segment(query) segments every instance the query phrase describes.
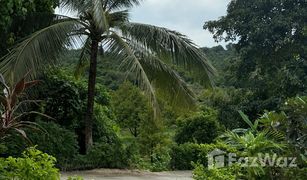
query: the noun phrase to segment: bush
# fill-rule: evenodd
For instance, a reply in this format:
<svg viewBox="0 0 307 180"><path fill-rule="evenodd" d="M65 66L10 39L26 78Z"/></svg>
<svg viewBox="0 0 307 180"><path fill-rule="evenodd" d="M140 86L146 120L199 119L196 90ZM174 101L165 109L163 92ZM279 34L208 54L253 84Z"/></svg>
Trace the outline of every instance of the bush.
<svg viewBox="0 0 307 180"><path fill-rule="evenodd" d="M120 129L114 120L114 116L111 110L106 106L101 105L97 103L95 103L94 107L93 128L93 141L96 142L117 143L119 143L120 140L118 136L118 131L119 133ZM84 146L85 141L84 136L85 138L84 132L85 124L83 120L81 123L80 121L77 130L76 128L76 133L78 136L78 140L80 147L80 151L78 151L82 154L85 154L85 150L83 144Z"/></svg>
<svg viewBox="0 0 307 180"><path fill-rule="evenodd" d="M121 130L120 129L113 119L115 119L114 115L110 109L106 106L102 106L102 105L96 103L94 107L93 130L93 138L94 142L98 142L102 141L107 142L118 142L119 140L117 133Z"/></svg>
<svg viewBox="0 0 307 180"><path fill-rule="evenodd" d="M128 162L126 152L121 142L117 142L103 142L95 143L94 145L86 155L79 155L71 162L67 168L67 170L82 170L100 168L124 168L128 167Z"/></svg>
<svg viewBox="0 0 307 180"><path fill-rule="evenodd" d="M70 176L70 178L69 176L67 180L84 180L84 178L79 176Z"/></svg>
<svg viewBox="0 0 307 180"><path fill-rule="evenodd" d="M51 156L33 148L29 148L23 153L21 158L17 158L9 157L5 159L0 159L0 179L5 179L10 180L8 179L30 180L28 179L35 180L60 180L59 170L54 167L56 160L55 158Z"/></svg>
<svg viewBox="0 0 307 180"><path fill-rule="evenodd" d="M175 141L180 144L187 143L187 142L196 143L212 143L213 141L218 135L220 128L219 124L217 120L217 112L212 109L207 108L204 112L196 114L192 116L185 119L179 121L178 124L178 129L175 137Z"/></svg>
<svg viewBox="0 0 307 180"><path fill-rule="evenodd" d="M158 145L153 151L153 154L151 156L151 161L152 159L151 166L150 170L156 172L169 170L171 157L170 158L170 153L168 148Z"/></svg>
<svg viewBox="0 0 307 180"><path fill-rule="evenodd" d="M286 129L287 139L292 146L296 150L295 154L302 154L306 153L307 145L307 135L306 137L307 129L307 96L302 96L304 97L299 97L288 99L282 108L285 112L287 115L287 122L283 124L284 128Z"/></svg>
<svg viewBox="0 0 307 180"><path fill-rule="evenodd" d="M305 168L287 168L282 170L284 171L282 177L278 177L281 179L293 179L294 176L295 178L295 180L305 180L306 178L307 167L303 167Z"/></svg>
<svg viewBox="0 0 307 180"><path fill-rule="evenodd" d="M170 159L171 161L170 152L170 147L166 144L157 144L154 148L153 146L151 154L143 154L141 153L143 145L142 147L136 138L125 138L126 146L126 151L129 167L129 168L136 169L149 170L155 172L165 171L170 169Z"/></svg>
<svg viewBox="0 0 307 180"><path fill-rule="evenodd" d="M186 143L184 144L176 145L172 147L171 154L171 165L172 169L179 170L191 170L193 169L192 162L201 164L205 166L207 166L207 162L208 162L207 158L207 154L216 149L218 149L222 150L226 152L235 152L235 150L231 148L230 148L226 145L221 143L211 144L202 144Z"/></svg>
<svg viewBox="0 0 307 180"><path fill-rule="evenodd" d="M57 158L57 166L65 170L66 164L70 163L71 160L77 156L78 152L78 144L77 140L76 135L72 132L63 128L57 124L53 122L37 122L38 125L41 126L44 131L30 131L27 133L28 137L31 141L31 143L37 145L37 149L47 153ZM8 147L8 151L4 154L11 155L19 155L28 145L21 137L12 136L7 140L6 144Z"/></svg>
<svg viewBox="0 0 307 180"><path fill-rule="evenodd" d="M197 144L190 143L186 143L186 144L177 145L173 146L172 150L171 151L171 165L172 169L181 170L190 170L193 168L191 164L192 161L197 162L198 160L198 155L200 151L200 146Z"/></svg>
<svg viewBox="0 0 307 180"><path fill-rule="evenodd" d="M121 143L122 142L112 143L101 142L94 145L86 156L87 156L87 160L92 163L97 167L94 168L123 168L127 167L126 156L125 151Z"/></svg>
<svg viewBox="0 0 307 180"><path fill-rule="evenodd" d="M1 154L5 153L8 149L7 150L7 146L3 145L5 144L0 143L0 154Z"/></svg>
<svg viewBox="0 0 307 180"><path fill-rule="evenodd" d="M56 157L58 167L65 170L65 166L74 158L77 156L78 152L78 147L77 136L72 132L63 128L57 124L56 124L52 122L38 122L38 123L42 128L46 130L47 134L43 132L40 133L36 132L32 132L29 134L29 138L31 139L34 144L36 144L38 149L51 155L55 157Z"/></svg>
<svg viewBox="0 0 307 180"><path fill-rule="evenodd" d="M231 166L232 167L218 168L207 169L204 165L200 164L196 164L193 173L193 178L196 180L236 180L240 174L240 167L235 165Z"/></svg>
<svg viewBox="0 0 307 180"><path fill-rule="evenodd" d="M135 169L149 169L146 167L149 167L148 163L145 163L145 161L142 157L141 153L140 152L140 144L138 143L136 138L132 137L125 137L123 140L125 143L127 159L128 159L128 164L130 168Z"/></svg>

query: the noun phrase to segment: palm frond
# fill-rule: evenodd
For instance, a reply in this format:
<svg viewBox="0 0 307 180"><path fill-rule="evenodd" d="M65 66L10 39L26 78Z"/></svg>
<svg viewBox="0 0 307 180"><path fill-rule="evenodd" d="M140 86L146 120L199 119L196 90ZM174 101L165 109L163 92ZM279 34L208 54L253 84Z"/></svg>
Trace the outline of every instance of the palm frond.
<svg viewBox="0 0 307 180"><path fill-rule="evenodd" d="M122 60L122 66L121 66L127 73L132 73L135 77L137 84L148 96L153 108L154 108L154 113L156 117L159 111L157 100L156 98L154 89L141 63L139 58L135 55L135 51L128 45L126 41L122 39L119 35L114 32L109 36L109 40L105 42L105 46L107 44L109 53L113 55L114 58Z"/></svg>
<svg viewBox="0 0 307 180"><path fill-rule="evenodd" d="M175 70L174 70L167 64L154 54L138 44L129 41L127 42L130 46L135 52L150 81L154 86L156 91L166 99L167 99L174 105L172 106L181 109L188 110L195 105L195 95L189 88L187 84L178 74Z"/></svg>
<svg viewBox="0 0 307 180"><path fill-rule="evenodd" d="M79 14L86 12L89 8L90 0L60 0L60 8L67 10L69 12L75 12Z"/></svg>
<svg viewBox="0 0 307 180"><path fill-rule="evenodd" d="M14 78L15 80L19 79L24 76L27 72L31 71L31 79L37 75L37 70L41 69L47 65L53 63L59 55L69 47L75 45L77 46L79 43L79 36L71 36L75 32L79 31L81 25L78 20L73 19L69 18L65 18L57 21L53 24L43 29L36 32L13 48L0 62L0 71L6 78L10 77L12 72L14 72Z"/></svg>
<svg viewBox="0 0 307 180"><path fill-rule="evenodd" d="M109 13L108 12L107 17L110 27L114 27L119 25L124 22L128 22L129 20L129 11L127 10L122 10L124 11L120 11Z"/></svg>
<svg viewBox="0 0 307 180"><path fill-rule="evenodd" d="M112 11L124 8L130 8L134 6L139 5L142 0L105 0L105 6L108 11Z"/></svg>
<svg viewBox="0 0 307 180"><path fill-rule="evenodd" d="M25 116L34 114L37 115L50 119L55 120L55 119L45 114L35 111L32 111L28 112L24 112L20 114L13 118L14 121L16 121L20 119L20 118ZM21 120L20 122L22 122Z"/></svg>
<svg viewBox="0 0 307 180"><path fill-rule="evenodd" d="M263 133L265 133L267 138L276 140L277 141L284 141L285 139L285 134L282 132L275 129L265 129L264 128Z"/></svg>
<svg viewBox="0 0 307 180"><path fill-rule="evenodd" d="M76 66L74 73L75 78L79 79L80 77L84 72L87 67L88 67L89 63L90 50L91 40L90 38L87 38L82 48L81 54L80 55L79 60Z"/></svg>
<svg viewBox="0 0 307 180"><path fill-rule="evenodd" d="M240 136L236 133L231 131L227 131L220 136L218 137L222 140L228 145L237 149L241 149L244 148L244 143L242 143L242 139L241 136Z"/></svg>
<svg viewBox="0 0 307 180"><path fill-rule="evenodd" d="M93 14L93 20L96 26L100 31L104 32L108 30L109 28L108 20L107 19L105 10L103 8L102 0L92 0L92 8L91 10Z"/></svg>
<svg viewBox="0 0 307 180"><path fill-rule="evenodd" d="M136 23L124 23L118 27L122 32L124 36L141 44L145 47L158 54L160 57L167 56L172 60L171 63L182 66L194 73L195 77L199 77L199 82L208 87L212 87L212 77L216 72L212 65L207 61L205 56L203 52L189 39L185 36L175 31L168 30L168 29L146 24Z"/></svg>

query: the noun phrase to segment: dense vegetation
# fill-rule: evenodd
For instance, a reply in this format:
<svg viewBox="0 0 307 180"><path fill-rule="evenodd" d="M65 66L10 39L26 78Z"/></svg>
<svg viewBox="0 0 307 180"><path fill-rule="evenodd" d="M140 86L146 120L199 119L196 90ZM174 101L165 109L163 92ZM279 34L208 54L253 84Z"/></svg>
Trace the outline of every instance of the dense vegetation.
<svg viewBox="0 0 307 180"><path fill-rule="evenodd" d="M10 54L1 59L1 82L0 104L1 124L0 131L0 179L59 179L59 170L79 170L99 168L119 168L144 169L153 171L176 170L193 170L193 177L200 180L207 179L217 180L232 179L305 179L307 170L307 135L307 56L307 3L303 0L261 1L250 1L238 0L230 2L226 15L215 21L206 22L204 28L212 32L217 41L223 40L230 42L226 47L196 48L185 36L169 30L141 24L129 24L126 11L116 11L139 3L137 0L99 1L105 3L101 11L95 8L96 15L87 14L81 7L88 4L79 4L74 1L65 0L64 5L78 9L83 22L91 21L89 32L93 33L81 49L64 48L60 42L53 44L67 50L59 56L46 55L48 46L37 48L33 45L31 53L20 52L18 48L26 47L23 40ZM62 34L58 37L65 43L67 32L71 33L72 29L65 29L61 23L77 23L71 19L57 19L53 22L51 16L54 6L63 1L31 1L13 5L13 1L5 1L9 11L0 10L0 30L5 29L0 39L8 43L0 45L0 54L4 55L8 48L36 30L49 25L60 27L55 31ZM261 153L267 153L272 156L296 158L296 167L269 166L265 163L261 166L243 166L238 163L226 163L224 167L218 168L209 163L211 159L206 155L217 149L234 154L238 157L257 157ZM107 30L98 23L106 23L111 27L115 27L134 40L122 41L116 33L111 35L105 46L96 46L98 36L104 37ZM29 60L28 54L35 56L35 62L46 56L45 63L53 57L54 65L41 68L42 60L34 74L28 69L23 69L23 60ZM30 21L32 14L47 12L48 20L42 24ZM11 77L9 71L5 68L17 56L15 67L23 77ZM92 61L94 61L97 79L92 90L87 77L93 75ZM121 71L120 66L130 60L135 71ZM215 68L218 75L212 76L210 61ZM19 32L24 27L29 27L29 23L36 28ZM88 113L91 102L93 112L89 122ZM88 132L89 128L93 144L89 146ZM18 24L20 17L25 24ZM203 72L198 71L199 62ZM114 40L122 43L111 44ZM214 82L215 86L211 88L210 83ZM38 44L42 39L34 40ZM85 45L91 45L92 51ZM88 103L89 97L94 100ZM105 10L113 7L113 11ZM208 60L204 61L204 53ZM165 39L173 42L168 44ZM80 26L73 26L79 30Z"/></svg>

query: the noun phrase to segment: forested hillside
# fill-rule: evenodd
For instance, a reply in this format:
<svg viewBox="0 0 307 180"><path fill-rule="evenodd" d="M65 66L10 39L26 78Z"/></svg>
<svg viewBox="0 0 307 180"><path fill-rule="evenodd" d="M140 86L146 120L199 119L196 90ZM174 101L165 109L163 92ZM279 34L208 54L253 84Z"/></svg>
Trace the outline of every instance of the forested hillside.
<svg viewBox="0 0 307 180"><path fill-rule="evenodd" d="M307 149L307 4L305 0L260 1L231 0L227 9L227 14L214 21L207 21L202 27L212 33L215 42L225 41L229 45L199 48L186 36L174 30L147 24L130 22L130 10L142 2L138 0L50 0L46 1L30 0L18 1L0 0L0 41L0 145L0 179L18 179L23 180L60 179L60 171L79 171L100 168L134 169L148 171L172 171L191 170L195 180L278 179L306 180ZM76 13L75 17L54 14L54 9L58 6ZM69 180L83 178L69 176Z"/></svg>

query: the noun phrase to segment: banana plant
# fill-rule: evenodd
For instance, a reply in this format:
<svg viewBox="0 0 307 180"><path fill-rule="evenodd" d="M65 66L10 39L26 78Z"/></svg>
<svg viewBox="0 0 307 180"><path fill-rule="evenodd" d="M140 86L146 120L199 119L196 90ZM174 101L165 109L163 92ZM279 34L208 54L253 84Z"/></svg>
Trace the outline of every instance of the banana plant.
<svg viewBox="0 0 307 180"><path fill-rule="evenodd" d="M36 129L40 129L36 123L28 121L22 121L21 118L27 115L32 114L39 114L45 116L47 116L40 113L32 111L28 112L24 112L22 109L23 105L31 103L35 103L38 101L30 100L19 100L23 97L25 90L37 84L39 81L35 80L26 82L26 75L18 82L14 85L10 87L6 82L1 73L0 75L0 87L4 88L2 93L0 93L0 116L1 114L0 121L0 139L2 140L8 136L14 131L18 133L26 139L28 139L25 131L23 130L26 128Z"/></svg>

